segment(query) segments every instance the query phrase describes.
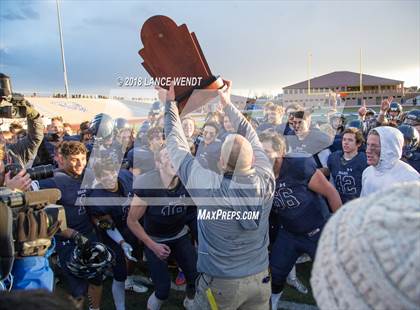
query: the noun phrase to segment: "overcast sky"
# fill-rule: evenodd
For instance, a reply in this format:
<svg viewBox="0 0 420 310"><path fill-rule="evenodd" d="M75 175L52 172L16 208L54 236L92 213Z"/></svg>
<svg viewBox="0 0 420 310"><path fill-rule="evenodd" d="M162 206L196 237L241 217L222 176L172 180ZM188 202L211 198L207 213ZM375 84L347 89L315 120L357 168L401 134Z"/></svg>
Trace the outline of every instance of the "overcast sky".
<svg viewBox="0 0 420 310"><path fill-rule="evenodd" d="M307 53L312 52L312 77L335 71L344 70L359 72L359 48L363 49L363 63L364 73L402 80L408 86L420 84L420 1L237 1L233 2L217 1L152 2L134 1L63 1L61 5L65 52L71 92L109 93L110 89L117 88L116 77L149 76L142 66L138 50L142 48L139 32L144 21L150 17L159 14L169 16L179 24L186 23L190 31L195 32L213 73L234 81L235 88L250 89L260 92L280 91L282 87L307 79ZM37 1L25 2L0 0L0 72L11 75L14 91L33 91L42 92L63 91L63 82L56 5L56 1Z"/></svg>

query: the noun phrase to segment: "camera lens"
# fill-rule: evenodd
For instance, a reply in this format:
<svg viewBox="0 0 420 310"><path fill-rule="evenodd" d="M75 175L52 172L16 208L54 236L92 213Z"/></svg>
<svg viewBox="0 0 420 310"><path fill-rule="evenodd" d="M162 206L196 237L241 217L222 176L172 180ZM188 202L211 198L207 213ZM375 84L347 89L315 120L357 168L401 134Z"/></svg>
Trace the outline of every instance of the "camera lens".
<svg viewBox="0 0 420 310"><path fill-rule="evenodd" d="M27 169L27 172L32 180L39 180L48 178L53 177L54 166L52 165L41 165L43 166L38 166L33 168Z"/></svg>

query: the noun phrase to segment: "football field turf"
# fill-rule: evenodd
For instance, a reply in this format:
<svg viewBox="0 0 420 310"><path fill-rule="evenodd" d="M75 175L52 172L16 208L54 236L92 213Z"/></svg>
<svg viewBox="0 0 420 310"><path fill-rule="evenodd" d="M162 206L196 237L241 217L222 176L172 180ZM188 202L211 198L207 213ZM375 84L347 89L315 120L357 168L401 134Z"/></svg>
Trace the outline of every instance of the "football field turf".
<svg viewBox="0 0 420 310"><path fill-rule="evenodd" d="M312 262L297 265L297 276L309 290L308 294L301 294L294 289L287 285L286 284L284 295L282 296L282 300L289 301L295 303L316 305L315 304L309 284L310 275L310 271L312 267ZM146 305L148 297L153 291L153 287L149 285L149 291L146 293L135 293L130 291L126 292L126 310L135 310L146 309ZM180 310L185 308L182 305L185 293L181 291L171 290L169 300L165 302L161 309L164 310ZM101 309L104 310L111 310L115 309L112 296L111 289L112 279L108 278L105 283L103 293ZM61 281L56 287L56 293L60 295L64 295L66 291L65 286ZM173 282L176 276L175 268L172 271ZM87 304L85 309L88 309Z"/></svg>

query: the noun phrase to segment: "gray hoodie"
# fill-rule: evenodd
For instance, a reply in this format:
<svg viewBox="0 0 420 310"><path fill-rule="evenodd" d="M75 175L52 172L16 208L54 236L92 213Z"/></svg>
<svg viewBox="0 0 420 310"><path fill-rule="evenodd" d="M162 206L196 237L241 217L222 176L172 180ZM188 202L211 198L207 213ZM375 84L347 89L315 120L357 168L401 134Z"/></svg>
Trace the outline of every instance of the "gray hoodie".
<svg viewBox="0 0 420 310"><path fill-rule="evenodd" d="M262 147L254 130L239 111L233 105L229 105L224 109L234 127L251 143L255 159L254 170L246 175L221 175L202 167L199 163L190 153L188 144L182 129L176 103L171 102L166 104L165 115L165 133L167 137L167 146L174 167L183 183L186 187L198 209L198 260L197 267L198 271L215 277L232 278L240 278L259 273L268 269L268 218L271 208L275 181L271 165ZM258 218L250 219L241 218L245 211L250 212L259 212ZM213 219L199 219L202 214L210 215ZM215 219L216 212L220 216ZM227 215L224 219L222 214Z"/></svg>
<svg viewBox="0 0 420 310"><path fill-rule="evenodd" d="M374 127L380 137L381 150L379 162L376 166L369 166L363 171L362 180L362 187L361 196L366 196L377 191L382 190L402 182L409 181L416 181L420 180L419 175L416 170L409 165L399 159L402 157L402 149L404 142L404 138L401 132L395 128L387 126Z"/></svg>

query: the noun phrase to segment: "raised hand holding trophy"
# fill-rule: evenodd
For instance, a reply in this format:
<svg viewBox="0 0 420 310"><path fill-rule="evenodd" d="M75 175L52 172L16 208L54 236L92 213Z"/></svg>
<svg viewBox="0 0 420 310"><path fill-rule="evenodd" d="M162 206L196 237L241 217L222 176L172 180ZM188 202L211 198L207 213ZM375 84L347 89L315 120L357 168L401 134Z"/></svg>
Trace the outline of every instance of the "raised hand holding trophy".
<svg viewBox="0 0 420 310"><path fill-rule="evenodd" d="M143 58L143 66L156 82L165 81L159 85L168 90L171 78L175 83L175 96L180 113L186 114L204 105L212 99L217 96L217 90L224 86L223 80L219 77L215 77L211 72L194 32L190 33L186 25L184 24L177 26L175 22L166 16L157 15L150 18L144 23L141 32L141 38L144 48L139 51L139 55ZM215 90L213 91L207 91L193 92L200 89L203 90Z"/></svg>

